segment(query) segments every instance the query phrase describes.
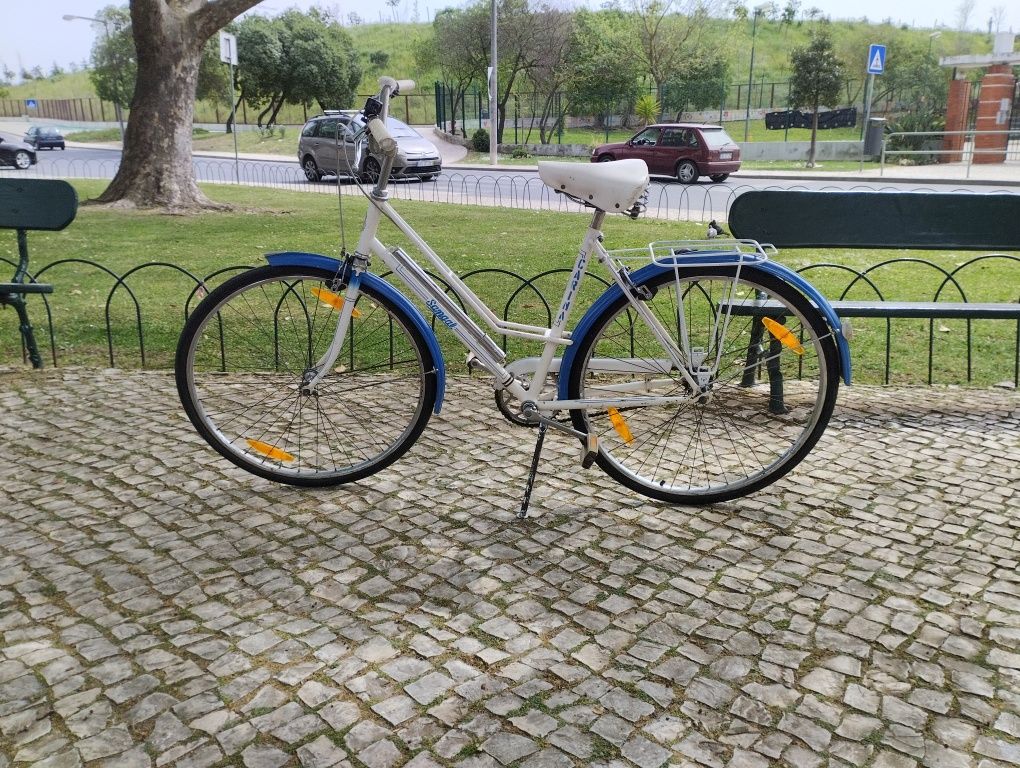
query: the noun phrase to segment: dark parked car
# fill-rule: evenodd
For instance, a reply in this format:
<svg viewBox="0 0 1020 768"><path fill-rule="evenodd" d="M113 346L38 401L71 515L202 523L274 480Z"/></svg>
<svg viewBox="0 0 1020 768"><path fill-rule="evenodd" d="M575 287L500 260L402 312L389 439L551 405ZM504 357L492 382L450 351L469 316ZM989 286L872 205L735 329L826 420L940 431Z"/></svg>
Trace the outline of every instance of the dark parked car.
<svg viewBox="0 0 1020 768"><path fill-rule="evenodd" d="M353 172L360 181L374 181L381 169L381 158L370 154L364 134L357 140L362 143L360 167L352 169L357 153L354 138L364 126L363 118L356 110L344 111L328 111L323 115L311 119L304 126L299 140L298 159L308 181L318 181L325 175L351 176ZM386 126L398 145L398 154L391 171L394 177L418 177L424 182L432 179L442 171L440 152L434 145L411 127L393 117L388 117Z"/></svg>
<svg viewBox="0 0 1020 768"><path fill-rule="evenodd" d="M16 168L22 170L27 170L29 167L37 162L36 152L31 146L17 141L9 141L0 137L0 165L12 165Z"/></svg>
<svg viewBox="0 0 1020 768"><path fill-rule="evenodd" d="M31 126L26 132L24 136L24 141L39 150L46 148L65 150L65 141L64 137L56 128L52 127Z"/></svg>
<svg viewBox="0 0 1020 768"><path fill-rule="evenodd" d="M675 176L682 184L695 183L701 175L706 175L716 182L723 181L740 167L740 148L719 125L672 123L651 125L625 142L600 145L592 152L591 161L598 162L634 158L645 160L650 174Z"/></svg>

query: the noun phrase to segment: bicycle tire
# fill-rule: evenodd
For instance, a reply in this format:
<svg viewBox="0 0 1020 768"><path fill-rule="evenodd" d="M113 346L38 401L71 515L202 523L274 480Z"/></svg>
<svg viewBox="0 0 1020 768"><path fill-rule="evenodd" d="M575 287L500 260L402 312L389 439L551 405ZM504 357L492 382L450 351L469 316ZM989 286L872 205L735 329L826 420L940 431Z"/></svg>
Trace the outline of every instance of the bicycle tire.
<svg viewBox="0 0 1020 768"><path fill-rule="evenodd" d="M837 346L823 317L802 294L788 284L760 270L744 265L734 287L735 267L690 267L653 274L642 284L653 295L645 303L675 338L681 333L678 309L681 303L692 348L703 340L708 360L721 348L719 369L707 397L676 404L616 409L570 411L575 429L598 434L600 447L596 460L600 467L623 485L657 500L696 505L725 501L760 490L793 469L815 445L831 417L839 384ZM570 399L598 396L597 386L608 392L613 384L640 381L662 396L692 392L661 345L622 296L596 318L578 343L578 351L567 382ZM790 331L790 347L761 327L762 317L731 315L723 343L714 345L708 329L724 290L733 287L739 297L755 296L781 302L786 319L776 332ZM748 377L767 362L784 374L786 382L785 401L793 406L785 413L771 413L775 395L767 382L748 382ZM649 367L644 372L614 373L598 362L600 358L640 360ZM797 354L793 344L798 338L804 354Z"/></svg>
<svg viewBox="0 0 1020 768"><path fill-rule="evenodd" d="M191 422L206 441L221 455L248 472L274 481L299 486L329 486L357 480L381 470L402 456L418 438L431 416L437 395L436 366L426 340L400 307L363 282L347 337L333 370L321 380L314 395L301 394L302 374L325 353L333 337L343 290L332 271L312 267L264 266L231 278L208 295L189 318L180 337L175 360L175 375L180 399Z"/></svg>

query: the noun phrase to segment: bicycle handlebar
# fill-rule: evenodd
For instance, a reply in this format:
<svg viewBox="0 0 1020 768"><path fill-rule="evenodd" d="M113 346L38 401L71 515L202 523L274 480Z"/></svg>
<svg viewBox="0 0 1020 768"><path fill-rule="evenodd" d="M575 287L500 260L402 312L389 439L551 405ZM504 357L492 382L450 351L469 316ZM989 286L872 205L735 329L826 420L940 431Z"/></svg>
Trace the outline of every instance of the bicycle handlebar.
<svg viewBox="0 0 1020 768"><path fill-rule="evenodd" d="M380 93L384 91L389 87L389 95L396 95L400 93L410 93L415 87L415 81L411 80L397 80L388 76L383 76L379 78Z"/></svg>

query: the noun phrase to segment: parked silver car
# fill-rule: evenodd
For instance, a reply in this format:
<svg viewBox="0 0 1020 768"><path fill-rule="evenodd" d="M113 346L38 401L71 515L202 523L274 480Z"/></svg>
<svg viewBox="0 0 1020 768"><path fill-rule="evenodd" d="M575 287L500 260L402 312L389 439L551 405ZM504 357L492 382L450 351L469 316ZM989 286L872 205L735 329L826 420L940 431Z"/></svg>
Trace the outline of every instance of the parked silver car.
<svg viewBox="0 0 1020 768"><path fill-rule="evenodd" d="M359 167L354 167L357 157L355 137L365 124L357 111L329 111L308 121L302 129L298 150L298 159L308 180L316 183L325 175L347 176L368 182L376 180L381 169L381 158L368 152L364 133L357 141L362 145ZM393 177L412 176L428 182L441 172L441 159L438 149L414 129L397 119L388 117L387 126L398 145L398 155L392 170Z"/></svg>

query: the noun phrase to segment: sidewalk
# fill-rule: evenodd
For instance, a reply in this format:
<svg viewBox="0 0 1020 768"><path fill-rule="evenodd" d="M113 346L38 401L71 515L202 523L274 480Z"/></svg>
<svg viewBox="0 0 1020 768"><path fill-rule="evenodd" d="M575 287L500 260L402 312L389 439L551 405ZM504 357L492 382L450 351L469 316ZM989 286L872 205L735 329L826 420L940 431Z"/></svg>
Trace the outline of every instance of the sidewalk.
<svg viewBox="0 0 1020 768"><path fill-rule="evenodd" d="M4 541L0 566L0 765L73 766L324 766L518 768L818 765L959 766L1016 764L1020 541L1017 534L1018 394L993 390L846 388L823 440L796 472L756 496L702 509L666 506L632 495L596 469L580 471L575 444L561 436L548 439L530 520L515 521L535 432L503 423L483 382L455 377L448 402L407 457L373 478L333 489L283 487L245 474L211 452L187 423L167 372L53 368L40 371L0 369L0 441L7 447L0 471Z"/></svg>

